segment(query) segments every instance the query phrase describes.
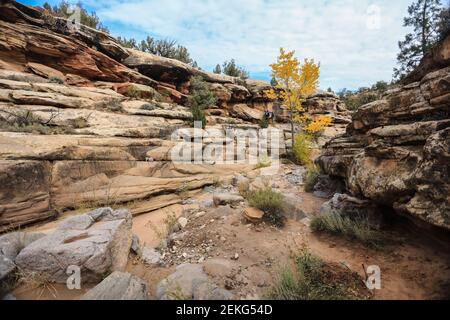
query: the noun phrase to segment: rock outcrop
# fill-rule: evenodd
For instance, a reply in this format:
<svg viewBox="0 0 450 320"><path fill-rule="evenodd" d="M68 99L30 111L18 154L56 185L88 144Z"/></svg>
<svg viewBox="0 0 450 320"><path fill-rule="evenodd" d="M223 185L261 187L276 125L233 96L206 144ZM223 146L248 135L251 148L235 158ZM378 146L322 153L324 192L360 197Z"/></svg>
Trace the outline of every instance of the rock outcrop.
<svg viewBox="0 0 450 320"><path fill-rule="evenodd" d="M81 282L86 283L97 282L106 274L116 271L123 271L127 263L132 240L131 225L132 227L131 214L126 210L113 210L109 208L101 208L91 212L64 220L55 231L33 242L20 251L15 260L16 265L20 268L22 273L34 273L51 282L66 283L68 276L68 267L75 266L80 268Z"/></svg>
<svg viewBox="0 0 450 320"><path fill-rule="evenodd" d="M347 128L346 134L330 141L326 146L318 162L324 171L330 175L341 178L345 181L347 189L355 196L372 200L379 204L392 207L398 212L410 217L415 217L432 225L450 230L450 63L448 57L450 38L447 38L440 46L433 51L433 57L440 57L435 64L427 56L423 63L426 67L419 67L418 75L424 70L434 70L421 76L418 80L388 92L381 100L363 106L353 114L352 122Z"/></svg>
<svg viewBox="0 0 450 320"><path fill-rule="evenodd" d="M171 134L177 129L190 126L192 116L190 108L185 104L189 93L189 81L192 76L201 76L218 96L218 104L207 111L208 124L217 131L223 132L231 127L247 127L260 120L263 110L273 102L263 94L271 85L260 81L246 80L208 73L181 62L122 47L115 39L103 32L84 26L70 27L66 19L52 16L44 10L31 7L9 0L0 2L0 232L53 217L66 210L88 205L99 206L145 199L147 203L132 213L139 214L183 201L177 191L197 189L214 182L219 176L233 176L241 171L251 170L253 166L239 165L199 165L171 163L170 151L178 141L171 141ZM205 144L217 142L216 138L205 135Z"/></svg>

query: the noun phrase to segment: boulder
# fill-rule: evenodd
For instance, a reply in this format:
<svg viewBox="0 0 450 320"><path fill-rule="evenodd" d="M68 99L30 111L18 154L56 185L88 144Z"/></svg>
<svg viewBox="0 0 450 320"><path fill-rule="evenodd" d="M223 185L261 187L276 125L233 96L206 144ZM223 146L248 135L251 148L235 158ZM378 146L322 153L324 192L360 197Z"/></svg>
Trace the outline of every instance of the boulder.
<svg viewBox="0 0 450 320"><path fill-rule="evenodd" d="M0 236L0 254L9 259L14 261L17 256L20 252L23 249L35 241L45 236L45 234L41 233L17 232L13 232Z"/></svg>
<svg viewBox="0 0 450 320"><path fill-rule="evenodd" d="M248 121L252 121L255 122L261 120L263 116L264 112L256 109L251 108L246 104L235 104L237 105L233 105L229 111L232 116Z"/></svg>
<svg viewBox="0 0 450 320"><path fill-rule="evenodd" d="M181 299L188 300L229 300L233 299L233 294L226 290L218 287L209 281L208 275L204 272L202 265L187 264L184 264L177 266L176 271L163 280L157 285L156 294L157 299L162 300L177 300Z"/></svg>
<svg viewBox="0 0 450 320"><path fill-rule="evenodd" d="M148 265L159 265L161 261L161 255L158 251L153 248L148 247L144 247L142 251L141 256L143 262Z"/></svg>
<svg viewBox="0 0 450 320"><path fill-rule="evenodd" d="M134 233L132 237L131 252L132 252L137 255L141 255L141 246L139 237L135 234Z"/></svg>
<svg viewBox="0 0 450 320"><path fill-rule="evenodd" d="M68 277L66 271L69 266L78 266L81 270L81 279L83 283L95 282L102 279L103 275L115 271L122 271L126 266L132 241L131 224L132 226L131 216L127 210L113 210L108 207L84 214L90 218L73 217L69 219L74 222L74 227L70 228L70 223L65 222L52 233L33 242L19 253L15 260L18 267L25 272L38 272L51 281L59 283L65 283ZM92 225L84 222L93 219Z"/></svg>
<svg viewBox="0 0 450 320"><path fill-rule="evenodd" d="M245 199L241 196L236 194L226 193L215 193L213 196L213 200L215 205L217 206L224 205L229 205L233 206L238 204L243 201Z"/></svg>
<svg viewBox="0 0 450 320"><path fill-rule="evenodd" d="M80 300L148 300L148 295L145 282L141 279L128 273L115 271L96 286L85 294Z"/></svg>

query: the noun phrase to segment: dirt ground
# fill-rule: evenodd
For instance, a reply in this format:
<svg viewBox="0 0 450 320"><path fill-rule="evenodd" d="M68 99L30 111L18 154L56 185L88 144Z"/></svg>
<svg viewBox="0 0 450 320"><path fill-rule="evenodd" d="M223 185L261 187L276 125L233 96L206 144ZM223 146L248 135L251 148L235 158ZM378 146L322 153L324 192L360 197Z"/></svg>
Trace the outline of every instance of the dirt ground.
<svg viewBox="0 0 450 320"><path fill-rule="evenodd" d="M172 244L162 250L164 266L150 267L143 264L137 257L130 255L127 271L144 279L148 285L150 298L154 298L156 284L175 270L176 265L184 263L201 263L213 281L218 285L232 291L238 299L259 299L264 298L270 287L280 274L281 269L291 266L293 256L304 248L327 261L343 265L364 277L364 267L375 265L381 268L381 290L373 290L373 299L436 299L449 298L450 264L450 251L437 244L419 232L412 232L394 225L391 231L399 235L402 239L398 244L388 246L380 250L370 249L360 244L341 237L312 233L308 225L308 218L300 221L289 220L281 230L263 223L255 225L248 222L241 216L245 203L235 208L227 206L203 208L201 204L212 200L214 190L209 189L182 204L174 205L133 218L133 232L138 235L143 245L157 247L165 237L168 220L184 215L188 220L186 227L177 233ZM309 218L316 214L325 200L304 192L302 187L287 181L285 174L297 169L291 166L283 166L283 174L271 179L271 184L284 194L293 194L300 199L301 207ZM42 292L22 286L13 291L18 299L78 299L86 290L70 292L63 286L55 286L56 290L46 290ZM34 229L48 231L57 224L51 223Z"/></svg>

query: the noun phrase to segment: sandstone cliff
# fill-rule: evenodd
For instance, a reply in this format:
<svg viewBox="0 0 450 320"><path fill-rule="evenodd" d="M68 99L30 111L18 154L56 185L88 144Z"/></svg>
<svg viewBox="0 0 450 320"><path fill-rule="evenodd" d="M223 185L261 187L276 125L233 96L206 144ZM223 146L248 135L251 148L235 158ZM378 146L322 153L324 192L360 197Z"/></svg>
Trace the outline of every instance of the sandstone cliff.
<svg viewBox="0 0 450 320"><path fill-rule="evenodd" d="M346 134L331 141L327 144L318 162L324 171L330 175L342 178L345 182L349 191L356 196L369 199L379 204L392 207L398 212L442 228L450 229L450 37L448 37L424 59L418 69L408 78L410 82L399 88L389 91L381 100L365 105L353 114L352 122L347 128Z"/></svg>
<svg viewBox="0 0 450 320"><path fill-rule="evenodd" d="M0 231L55 216L62 211L90 205L108 205L146 199L146 207L134 210L134 215L182 201L179 190L195 190L241 171L250 170L253 166L175 165L169 161L168 152L174 144L169 137L175 129L190 126L191 112L186 103L189 92L189 81L192 76L200 76L208 83L219 102L206 111L209 128L223 130L227 128L257 128L264 110L272 108L273 101L263 92L271 87L263 81L245 80L206 72L177 61L122 47L114 38L100 31L84 26L78 29L68 28L67 20L49 15L44 11L8 0L0 2ZM335 97L319 95L309 99L316 112L335 113L338 101ZM283 155L285 146L283 139L280 148ZM277 110L280 121L284 110Z"/></svg>

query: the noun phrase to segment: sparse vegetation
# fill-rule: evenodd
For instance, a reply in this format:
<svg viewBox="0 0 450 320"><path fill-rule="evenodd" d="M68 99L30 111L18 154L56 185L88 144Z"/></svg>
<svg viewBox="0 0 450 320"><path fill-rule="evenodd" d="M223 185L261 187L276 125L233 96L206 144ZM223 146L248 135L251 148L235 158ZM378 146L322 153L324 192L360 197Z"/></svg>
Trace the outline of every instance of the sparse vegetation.
<svg viewBox="0 0 450 320"><path fill-rule="evenodd" d="M269 299L278 300L342 300L365 299L370 298L370 294L358 274L346 269L342 266L325 262L318 257L311 254L308 250L304 249L300 254L295 257L293 270L289 269L284 269L281 273L277 282L271 289L268 295Z"/></svg>
<svg viewBox="0 0 450 320"><path fill-rule="evenodd" d="M309 166L311 163L311 158L313 138L309 134L305 133L299 133L294 136L293 153L294 156L296 161L299 165L304 165Z"/></svg>
<svg viewBox="0 0 450 320"><path fill-rule="evenodd" d="M201 122L204 129L206 125L206 119L205 115L204 110L216 104L217 100L213 93L210 90L208 84L200 77L196 76L191 78L191 82L189 102L193 118L192 121L192 126L194 126L195 122Z"/></svg>
<svg viewBox="0 0 450 320"><path fill-rule="evenodd" d="M185 63L189 64L194 67L197 67L197 63L192 59L189 52L187 48L183 46L178 44L175 40L167 39L159 39L159 40L149 36L147 38L139 43L133 38L128 39L119 37L117 39L120 44L125 47L136 49L141 51L164 57L178 60Z"/></svg>
<svg viewBox="0 0 450 320"><path fill-rule="evenodd" d="M147 103L143 104L140 108L140 109L150 111L154 110L158 107L154 104Z"/></svg>
<svg viewBox="0 0 450 320"><path fill-rule="evenodd" d="M52 295L56 300L57 296L57 291L52 283L45 274L38 272L25 271L18 268L15 274L15 286L19 285L34 290L39 290L37 295L39 299L47 292Z"/></svg>
<svg viewBox="0 0 450 320"><path fill-rule="evenodd" d="M73 127L52 125L53 119L57 117L58 113L52 113L47 121L43 119L31 111L27 110L12 111L2 110L0 113L0 131L13 132L22 132L46 135L57 134L74 134Z"/></svg>
<svg viewBox="0 0 450 320"><path fill-rule="evenodd" d="M327 232L332 234L341 235L358 241L372 248L379 249L394 240L388 233L378 230L373 229L370 225L368 221L363 218L353 218L342 216L338 214L325 214L314 217L311 222L311 229L316 232Z"/></svg>
<svg viewBox="0 0 450 320"><path fill-rule="evenodd" d="M80 22L81 24L89 27L94 28L107 33L109 32L107 28L101 23L99 18L94 11L90 13L85 9L83 8L80 2L76 5L80 8ZM68 1L61 1L58 5L52 6L46 2L44 3L43 8L47 11L45 13L64 18L68 18L74 14L73 8Z"/></svg>
<svg viewBox="0 0 450 320"><path fill-rule="evenodd" d="M78 118L70 119L68 121L69 125L73 128L75 129L79 129L89 127L88 121L89 120L84 117L76 117Z"/></svg>
<svg viewBox="0 0 450 320"><path fill-rule="evenodd" d="M267 187L256 191L247 192L247 199L251 207L257 208L264 211L264 220L271 224L275 226L280 227L284 226L285 219L281 213L281 210L283 198L282 194L275 192L271 187Z"/></svg>
<svg viewBox="0 0 450 320"><path fill-rule="evenodd" d="M257 163L255 168L258 169L264 168L271 167L272 163L270 157L269 158L266 154L265 156L263 156L258 159L258 163Z"/></svg>
<svg viewBox="0 0 450 320"><path fill-rule="evenodd" d="M125 113L125 111L120 100L114 99L113 100L101 102L100 103L96 105L96 109L119 113Z"/></svg>
<svg viewBox="0 0 450 320"><path fill-rule="evenodd" d="M240 78L241 80L245 80L249 78L249 72L242 67L239 67L234 59L229 60L231 61L225 61L223 64L221 70L219 65L218 64L214 70L214 73L219 73L223 72L223 74L234 77Z"/></svg>
<svg viewBox="0 0 450 320"><path fill-rule="evenodd" d="M176 193L182 200L186 200L188 197L188 192L192 189L190 184L188 182L184 182L181 187L178 188L176 192Z"/></svg>
<svg viewBox="0 0 450 320"><path fill-rule="evenodd" d="M142 99L142 95L141 93L135 86L131 85L129 87L128 85L126 96L132 99L139 100L137 99Z"/></svg>
<svg viewBox="0 0 450 320"><path fill-rule="evenodd" d="M314 187L316 184L318 180L318 178L321 173L320 169L318 166L311 164L313 165L308 166L307 171L304 178L304 190L307 192L312 192L314 191Z"/></svg>
<svg viewBox="0 0 450 320"><path fill-rule="evenodd" d="M385 92L390 89L393 85L392 83L390 84L384 81L379 81L370 87L362 87L357 90L353 91L348 90L345 88L338 92L337 94L341 100L345 103L347 109L352 110L356 110L364 105L375 101L381 99Z"/></svg>
<svg viewBox="0 0 450 320"><path fill-rule="evenodd" d="M62 80L62 79L58 77L52 76L53 77L49 77L48 80L49 83L64 84L64 80Z"/></svg>
<svg viewBox="0 0 450 320"><path fill-rule="evenodd" d="M263 114L263 116L260 120L259 124L260 128L264 129L269 127L269 121Z"/></svg>

